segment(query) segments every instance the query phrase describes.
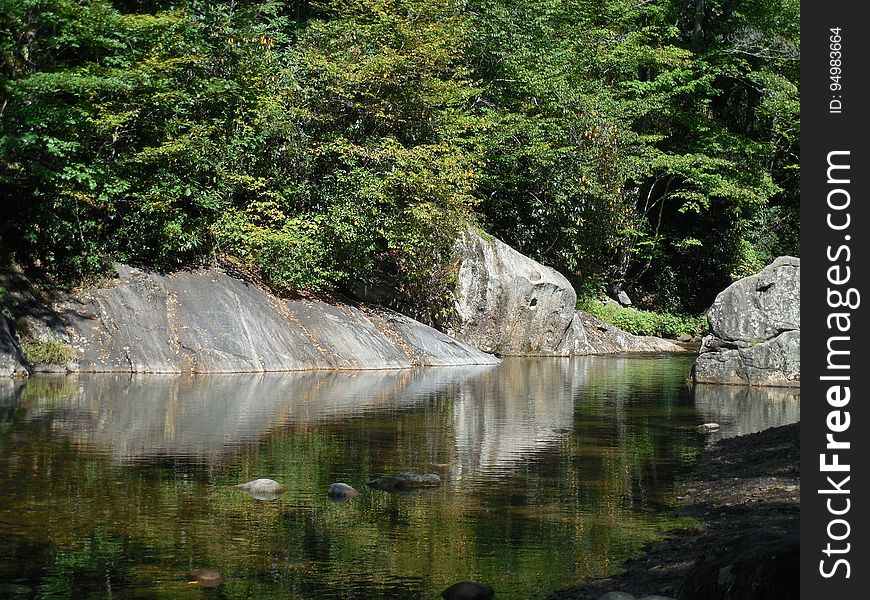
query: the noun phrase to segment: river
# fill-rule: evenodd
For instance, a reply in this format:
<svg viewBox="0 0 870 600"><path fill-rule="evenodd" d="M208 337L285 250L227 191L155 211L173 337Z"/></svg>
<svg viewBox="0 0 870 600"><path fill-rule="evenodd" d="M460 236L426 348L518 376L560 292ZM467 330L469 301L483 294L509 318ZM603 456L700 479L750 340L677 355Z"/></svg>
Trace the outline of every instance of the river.
<svg viewBox="0 0 870 600"><path fill-rule="evenodd" d="M361 372L307 372L261 375L179 376L43 376L24 381L0 380L0 598L194 598L429 599L453 582L472 578L491 584L500 599L541 597L548 591L585 578L607 574L666 528L690 525L669 511L677 489L706 441L799 421L799 391L687 385L692 356L661 356L507 359L500 366ZM439 474L444 485L415 495L395 495L367 487L368 479L407 471ZM273 478L287 487L286 493L271 501L258 500L228 486L257 478ZM325 494L329 484L341 481L361 492L347 503L331 502ZM722 424L715 434L700 434L695 427L710 420ZM213 587L191 570L207 568Z"/></svg>

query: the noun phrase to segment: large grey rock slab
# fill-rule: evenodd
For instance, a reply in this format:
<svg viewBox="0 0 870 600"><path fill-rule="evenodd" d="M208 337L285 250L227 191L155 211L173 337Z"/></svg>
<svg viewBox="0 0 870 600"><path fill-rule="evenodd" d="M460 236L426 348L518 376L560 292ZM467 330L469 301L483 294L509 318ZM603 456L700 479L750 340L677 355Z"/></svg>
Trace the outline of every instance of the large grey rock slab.
<svg viewBox="0 0 870 600"><path fill-rule="evenodd" d="M464 365L497 364L497 359L415 321L387 310L305 299L289 300L272 296L259 287L215 268L161 275L119 265L117 278L110 286L93 288L67 296L54 304L54 310L64 321L71 341L78 354L74 370L84 372L195 373L269 372L315 369L391 369L425 365ZM388 328L385 323L398 323Z"/></svg>
<svg viewBox="0 0 870 600"><path fill-rule="evenodd" d="M747 347L730 348L719 346L715 348L706 339L693 370L694 380L698 383L714 383L738 385L754 385L800 387L800 330L785 332L769 340L763 341Z"/></svg>
<svg viewBox="0 0 870 600"><path fill-rule="evenodd" d="M27 369L21 354L10 323L4 315L0 314L0 377L4 377L27 376Z"/></svg>
<svg viewBox="0 0 870 600"><path fill-rule="evenodd" d="M498 239L466 231L457 243L456 248L461 262L456 287L456 317L448 332L455 337L485 352L506 356L560 356L638 352L683 352L680 346L659 338L634 336L575 310L577 295L569 281L555 270L526 257Z"/></svg>
<svg viewBox="0 0 870 600"><path fill-rule="evenodd" d="M780 257L756 274L737 281L720 293L706 314L715 335L723 340L750 343L772 339L781 333L800 329L800 259L792 257Z"/></svg>
<svg viewBox="0 0 870 600"><path fill-rule="evenodd" d="M449 332L454 336L486 352L504 355L570 355L575 349L575 336L582 335L582 330L571 327L575 317L576 293L566 278L556 271L527 257L495 238L484 238L473 231L466 231L458 241L456 247L461 260L456 289L456 322Z"/></svg>
<svg viewBox="0 0 870 600"><path fill-rule="evenodd" d="M720 293L707 313L712 333L704 339L693 372L694 381L701 383L713 383L796 387L800 385L800 260L793 257L780 257L757 274L737 281Z"/></svg>

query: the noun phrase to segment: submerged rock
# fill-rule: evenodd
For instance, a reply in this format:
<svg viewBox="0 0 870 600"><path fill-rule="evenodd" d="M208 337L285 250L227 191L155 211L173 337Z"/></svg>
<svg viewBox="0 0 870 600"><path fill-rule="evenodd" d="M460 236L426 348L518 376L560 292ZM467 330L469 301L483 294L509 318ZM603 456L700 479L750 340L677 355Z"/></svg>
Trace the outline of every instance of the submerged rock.
<svg viewBox="0 0 870 600"><path fill-rule="evenodd" d="M717 423L712 422L708 423L705 423L698 426L696 430L701 433L706 433L718 430L720 429L720 425Z"/></svg>
<svg viewBox="0 0 870 600"><path fill-rule="evenodd" d="M334 501L339 502L346 501L358 495L358 491L350 485L339 482L330 485L327 491L329 498Z"/></svg>
<svg viewBox="0 0 870 600"><path fill-rule="evenodd" d="M406 472L393 477L380 478L369 480L368 485L372 488L393 493L412 492L418 491L422 488L435 488L441 485L441 478L436 474L432 473L423 475L414 473Z"/></svg>
<svg viewBox="0 0 870 600"><path fill-rule="evenodd" d="M188 585L197 587L206 588L218 587L224 583L223 576L217 570L208 568L202 568L200 569L195 569L185 574Z"/></svg>
<svg viewBox="0 0 870 600"><path fill-rule="evenodd" d="M693 368L693 380L699 383L716 383L800 387L800 259L791 257L780 257L757 274L737 281L719 294L707 314L712 334L704 338L699 355Z"/></svg>
<svg viewBox="0 0 870 600"><path fill-rule="evenodd" d="M230 486L233 489L244 491L257 500L272 500L276 499L286 492L286 488L276 481L269 479L257 479L241 484Z"/></svg>
<svg viewBox="0 0 870 600"><path fill-rule="evenodd" d="M494 591L489 585L473 581L461 581L450 586L441 592L441 596L446 600L488 600L494 597Z"/></svg>

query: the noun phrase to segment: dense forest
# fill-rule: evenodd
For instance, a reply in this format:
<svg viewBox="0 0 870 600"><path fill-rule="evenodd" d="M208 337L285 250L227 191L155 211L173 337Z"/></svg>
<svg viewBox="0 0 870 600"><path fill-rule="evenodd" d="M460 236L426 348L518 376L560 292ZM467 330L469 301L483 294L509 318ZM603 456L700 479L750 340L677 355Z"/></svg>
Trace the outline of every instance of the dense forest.
<svg viewBox="0 0 870 600"><path fill-rule="evenodd" d="M459 230L476 226L566 274L584 295L625 288L641 306L681 313L698 313L731 280L757 270L778 254L798 254L799 0L326 0L250 1L0 0L0 260L67 284L100 275L116 260L168 271L214 261L230 264L285 292L346 292L360 281L386 286L412 311L425 312L447 299L455 264L451 251Z"/></svg>

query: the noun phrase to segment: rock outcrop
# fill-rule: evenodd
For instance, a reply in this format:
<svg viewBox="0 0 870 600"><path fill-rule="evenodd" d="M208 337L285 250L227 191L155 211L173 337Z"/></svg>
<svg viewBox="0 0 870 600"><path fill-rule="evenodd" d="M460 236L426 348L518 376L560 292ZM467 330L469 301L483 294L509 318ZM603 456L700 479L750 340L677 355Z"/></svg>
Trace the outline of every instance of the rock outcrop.
<svg viewBox="0 0 870 600"><path fill-rule="evenodd" d="M798 258L780 257L757 274L737 281L719 294L707 314L712 334L704 338L699 356L693 368L693 379L699 383L717 383L799 387L800 383L800 262Z"/></svg>
<svg viewBox="0 0 870 600"><path fill-rule="evenodd" d="M304 299L291 300L274 297L257 286L216 268L181 272L163 275L118 265L117 276L109 286L96 287L54 299L52 315L59 316L76 354L67 369L80 372L195 373L266 372L317 369L391 369L421 366L497 364L498 360L421 323L390 310Z"/></svg>
<svg viewBox="0 0 870 600"><path fill-rule="evenodd" d="M575 310L577 295L569 281L560 273L525 256L499 240L468 231L458 240L456 248L461 262L456 289L456 320L448 330L451 335L485 352L506 356L560 356L638 352L681 352L682 348L666 340L632 335Z"/></svg>
<svg viewBox="0 0 870 600"><path fill-rule="evenodd" d="M5 316L0 313L0 377L4 377L27 376L27 370L20 352L11 324Z"/></svg>
<svg viewBox="0 0 870 600"><path fill-rule="evenodd" d="M445 334L390 309L367 304L275 297L256 285L217 268L159 274L121 265L116 266L116 277L107 284L45 299L34 294L29 282L18 273L1 280L13 290L14 312L29 337L40 343L52 342L72 349L73 358L62 365L30 365L33 371L149 373L248 373L305 370L393 369L423 366L491 365L499 362L492 354L511 356L562 356L641 352L683 352L682 347L658 338L635 336L575 310L576 294L568 280L556 271L525 256L503 243L468 231L457 244L461 262L457 285L456 318ZM8 323L0 320L0 376L27 372Z"/></svg>
<svg viewBox="0 0 870 600"><path fill-rule="evenodd" d="M456 244L461 260L456 291L456 307L457 321L451 333L460 339L486 352L504 355L568 355L577 353L585 344L585 333L576 320L576 293L566 278L556 271L521 254L496 238L485 238L468 230Z"/></svg>

